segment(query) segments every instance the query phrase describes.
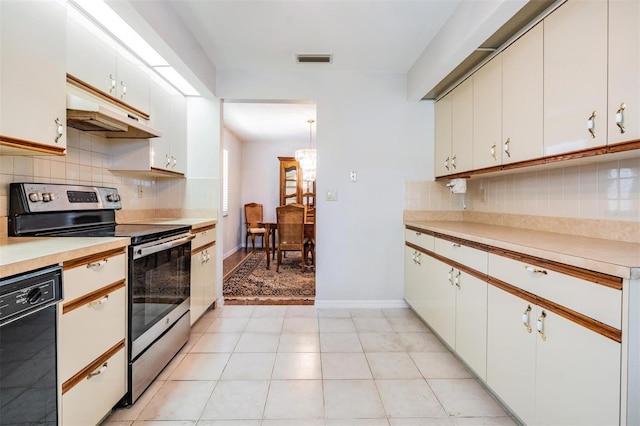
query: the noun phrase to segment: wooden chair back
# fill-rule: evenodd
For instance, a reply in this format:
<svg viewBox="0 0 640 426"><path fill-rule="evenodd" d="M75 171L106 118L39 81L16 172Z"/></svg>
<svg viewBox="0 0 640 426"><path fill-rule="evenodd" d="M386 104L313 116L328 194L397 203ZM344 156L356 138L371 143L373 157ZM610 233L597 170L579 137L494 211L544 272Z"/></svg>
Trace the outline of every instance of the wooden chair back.
<svg viewBox="0 0 640 426"><path fill-rule="evenodd" d="M252 202L254 203L249 203L244 205L245 218L245 222L247 226L247 229L252 228L258 228L258 222L263 222L263 205L258 203Z"/></svg>
<svg viewBox="0 0 640 426"><path fill-rule="evenodd" d="M276 207L278 238L278 250L288 251L292 250L297 251L303 251L304 241L304 225L306 213L306 209L303 205L290 204L285 206Z"/></svg>

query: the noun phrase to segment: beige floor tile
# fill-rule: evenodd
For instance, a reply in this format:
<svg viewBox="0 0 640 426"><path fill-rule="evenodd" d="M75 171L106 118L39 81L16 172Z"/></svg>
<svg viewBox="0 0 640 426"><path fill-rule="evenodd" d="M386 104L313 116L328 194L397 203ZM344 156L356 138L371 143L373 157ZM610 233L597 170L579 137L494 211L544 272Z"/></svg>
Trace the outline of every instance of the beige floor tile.
<svg viewBox="0 0 640 426"><path fill-rule="evenodd" d="M320 347L322 352L364 352L357 333L320 333Z"/></svg>
<svg viewBox="0 0 640 426"><path fill-rule="evenodd" d="M389 418L399 417L410 418L433 417L440 417L445 416L445 412L427 383L424 379L416 379L414 380L377 380L375 381L386 412Z"/></svg>
<svg viewBox="0 0 640 426"><path fill-rule="evenodd" d="M282 333L280 337L278 348L278 352L320 352L320 341L318 333Z"/></svg>
<svg viewBox="0 0 640 426"><path fill-rule="evenodd" d="M319 329L318 321L318 317L286 317L283 324L283 332L288 333L299 333L310 332L317 333Z"/></svg>
<svg viewBox="0 0 640 426"><path fill-rule="evenodd" d="M194 333L192 332L189 339L185 345L179 350L179 353L188 353L191 349L199 340L202 336L204 334L200 333Z"/></svg>
<svg viewBox="0 0 640 426"><path fill-rule="evenodd" d="M505 416L506 414L502 409L481 385L474 379L429 379L428 382L433 391L437 396L449 416L467 417L482 416Z"/></svg>
<svg viewBox="0 0 640 426"><path fill-rule="evenodd" d="M325 418L340 419L367 419L386 418L386 414L381 401L379 397L377 389L373 380L324 380Z"/></svg>
<svg viewBox="0 0 640 426"><path fill-rule="evenodd" d="M393 332L381 332L379 333L359 333L360 341L365 352L405 352L405 346L397 333Z"/></svg>
<svg viewBox="0 0 640 426"><path fill-rule="evenodd" d="M326 419L325 426L389 426L389 421L385 417L380 419Z"/></svg>
<svg viewBox="0 0 640 426"><path fill-rule="evenodd" d="M366 317L354 317L353 320L357 331L361 333L364 332L385 332L392 331L391 327L387 319L383 317L376 317L372 318Z"/></svg>
<svg viewBox="0 0 640 426"><path fill-rule="evenodd" d="M383 317L382 309L355 308L349 310L353 318L360 317L368 318Z"/></svg>
<svg viewBox="0 0 640 426"><path fill-rule="evenodd" d="M133 422L132 426L196 426L198 422L194 421L155 421L137 421Z"/></svg>
<svg viewBox="0 0 640 426"><path fill-rule="evenodd" d="M233 352L234 349L242 333L205 333L192 348L190 352L203 352L207 353L222 352Z"/></svg>
<svg viewBox="0 0 640 426"><path fill-rule="evenodd" d="M324 410L322 380L276 380L271 382L264 415L264 419L306 419L320 419L324 418Z"/></svg>
<svg viewBox="0 0 640 426"><path fill-rule="evenodd" d="M372 375L364 353L329 353L321 352L322 368L322 372L324 380L331 379L372 379Z"/></svg>
<svg viewBox="0 0 640 426"><path fill-rule="evenodd" d="M452 417L451 419L454 425L465 426L515 426L516 424L513 419L507 416L501 416L499 417Z"/></svg>
<svg viewBox="0 0 640 426"><path fill-rule="evenodd" d="M319 330L321 333L338 332L356 332L355 326L351 318L324 318L320 317L319 320Z"/></svg>
<svg viewBox="0 0 640 426"><path fill-rule="evenodd" d="M218 316L206 316L204 315L201 317L192 325L191 330L192 333L204 333L213 323L217 317Z"/></svg>
<svg viewBox="0 0 640 426"><path fill-rule="evenodd" d="M220 310L218 317L237 318L247 318L251 317L256 307L252 305L224 305Z"/></svg>
<svg viewBox="0 0 640 426"><path fill-rule="evenodd" d="M269 386L269 380L261 381L254 380L248 381L240 381L231 380L218 382L209 400L206 405L202 414L201 419L262 419Z"/></svg>
<svg viewBox="0 0 640 426"><path fill-rule="evenodd" d="M228 353L188 353L170 375L168 380L206 380L211 381L218 380L228 361L230 356Z"/></svg>
<svg viewBox="0 0 640 426"><path fill-rule="evenodd" d="M286 306L286 310L285 317L318 317L318 310L312 305L290 305Z"/></svg>
<svg viewBox="0 0 640 426"><path fill-rule="evenodd" d="M264 332L277 333L281 332L283 324L284 317L252 317L249 321L245 329L245 332Z"/></svg>
<svg viewBox="0 0 640 426"><path fill-rule="evenodd" d="M153 398L165 382L163 381L156 381L152 383L133 405L127 407L115 409L108 419L109 421L136 420L140 414Z"/></svg>
<svg viewBox="0 0 640 426"><path fill-rule="evenodd" d="M240 338L235 348L235 352L276 352L278 347L280 333L254 333L244 332Z"/></svg>
<svg viewBox="0 0 640 426"><path fill-rule="evenodd" d="M386 318L418 318L416 314L409 308L387 308L382 310L382 315Z"/></svg>
<svg viewBox="0 0 640 426"><path fill-rule="evenodd" d="M252 420L246 420L200 420L197 424L197 426L261 426L261 421L256 419Z"/></svg>
<svg viewBox="0 0 640 426"><path fill-rule="evenodd" d="M321 362L320 353L291 353L279 352L276 356L272 377L273 380L318 379L322 379Z"/></svg>
<svg viewBox="0 0 640 426"><path fill-rule="evenodd" d="M399 332L425 332L429 330L427 326L417 317L388 317L386 318L390 325L392 330Z"/></svg>
<svg viewBox="0 0 640 426"><path fill-rule="evenodd" d="M271 379L276 353L233 353L230 358L220 378L222 380L267 380Z"/></svg>
<svg viewBox="0 0 640 426"><path fill-rule="evenodd" d="M440 341L436 336L429 332L418 333L412 332L410 333L397 333L406 351L411 352L448 352L448 350Z"/></svg>
<svg viewBox="0 0 640 426"><path fill-rule="evenodd" d="M105 421L100 424L100 426L132 426L134 422L132 420L112 421L108 419L105 420Z"/></svg>
<svg viewBox="0 0 640 426"><path fill-rule="evenodd" d="M282 306L262 305L257 305L254 309L252 316L252 318L283 318L286 313L286 308Z"/></svg>
<svg viewBox="0 0 640 426"><path fill-rule="evenodd" d="M446 417L426 417L424 418L396 418L390 419L390 425L393 426L452 426L453 424L450 418Z"/></svg>
<svg viewBox="0 0 640 426"><path fill-rule="evenodd" d="M322 309L317 309L318 316L324 318L351 318L351 312L347 309L337 309L326 308Z"/></svg>
<svg viewBox="0 0 640 426"><path fill-rule="evenodd" d="M214 388L216 382L212 381L166 381L143 410L136 420L198 420Z"/></svg>
<svg viewBox="0 0 640 426"><path fill-rule="evenodd" d="M325 419L310 419L304 418L306 419L264 419L261 424L261 426L325 426Z"/></svg>
<svg viewBox="0 0 640 426"><path fill-rule="evenodd" d="M161 372L155 380L160 381L168 380L170 375L177 367L182 361L186 355L186 353L177 353L173 358Z"/></svg>
<svg viewBox="0 0 640 426"><path fill-rule="evenodd" d="M377 379L418 379L423 377L411 357L406 352L393 352L391 353L367 353L366 355L373 377Z"/></svg>
<svg viewBox="0 0 640 426"><path fill-rule="evenodd" d="M448 352L411 352L410 355L425 379L429 379L433 378L437 379L454 378L472 378L471 374L460 362L455 356Z"/></svg>
<svg viewBox="0 0 640 426"><path fill-rule="evenodd" d="M206 333L234 333L243 332L247 325L250 318L218 317L206 331Z"/></svg>

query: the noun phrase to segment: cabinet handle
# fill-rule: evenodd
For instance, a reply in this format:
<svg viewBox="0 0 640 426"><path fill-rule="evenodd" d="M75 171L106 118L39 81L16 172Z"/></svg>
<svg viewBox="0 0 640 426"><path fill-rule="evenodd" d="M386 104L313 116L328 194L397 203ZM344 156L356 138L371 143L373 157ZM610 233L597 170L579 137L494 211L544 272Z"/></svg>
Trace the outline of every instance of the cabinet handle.
<svg viewBox="0 0 640 426"><path fill-rule="evenodd" d="M594 110L591 115L589 117L587 123L587 129L589 132L592 138L596 138L595 125L595 118L597 114Z"/></svg>
<svg viewBox="0 0 640 426"><path fill-rule="evenodd" d="M56 129L56 136L54 140L55 143L58 143L59 139L61 138L63 134L64 128L58 117L56 117L55 122L57 126Z"/></svg>
<svg viewBox="0 0 640 426"><path fill-rule="evenodd" d="M108 262L108 258L107 260L106 258L102 260L97 262L92 262L87 264L87 268L99 268L107 264Z"/></svg>
<svg viewBox="0 0 640 426"><path fill-rule="evenodd" d="M457 243L452 243L452 245L451 243L452 247L456 247L457 248L461 247L461 245Z"/></svg>
<svg viewBox="0 0 640 426"><path fill-rule="evenodd" d="M169 167L171 163L171 159L169 155L167 153L166 156L166 163L165 167L167 168Z"/></svg>
<svg viewBox="0 0 640 426"><path fill-rule="evenodd" d="M447 157L444 163L445 165L446 170L450 170L449 165L450 158L448 157Z"/></svg>
<svg viewBox="0 0 640 426"><path fill-rule="evenodd" d="M121 81L122 93L122 97L124 97L127 93L127 86L125 82L123 81Z"/></svg>
<svg viewBox="0 0 640 426"><path fill-rule="evenodd" d="M172 155L173 161L173 166L174 168L177 164L177 160L175 156L174 158Z"/></svg>
<svg viewBox="0 0 640 426"><path fill-rule="evenodd" d="M523 267L529 272L538 274L542 274L547 275L547 271L543 269L538 269L532 266L526 265Z"/></svg>
<svg viewBox="0 0 640 426"><path fill-rule="evenodd" d="M417 251L414 250L414 252L412 256L412 259L415 265L417 262L416 257Z"/></svg>
<svg viewBox="0 0 640 426"><path fill-rule="evenodd" d="M527 308L525 311L522 315L522 322L525 327L526 328L528 333L532 333L532 329L530 325L530 313L532 309L530 305L529 304Z"/></svg>
<svg viewBox="0 0 640 426"><path fill-rule="evenodd" d="M546 317L546 313L543 311L537 321L537 330L540 335L542 340L546 342L546 336L544 330L544 321Z"/></svg>
<svg viewBox="0 0 640 426"><path fill-rule="evenodd" d="M497 160L496 151L496 144L493 144L491 148L491 154L494 160Z"/></svg>
<svg viewBox="0 0 640 426"><path fill-rule="evenodd" d="M460 290L461 289L460 282L461 271L458 271L455 277L455 283L456 287Z"/></svg>
<svg viewBox="0 0 640 426"><path fill-rule="evenodd" d="M86 378L88 380L105 372L108 367L108 362L105 362L99 369L94 371L94 372L88 374Z"/></svg>
<svg viewBox="0 0 640 426"><path fill-rule="evenodd" d="M451 164L454 169L456 169L457 168L456 163L457 156L455 154L451 159Z"/></svg>
<svg viewBox="0 0 640 426"><path fill-rule="evenodd" d="M504 151L510 159L510 138L508 138L504 145Z"/></svg>
<svg viewBox="0 0 640 426"><path fill-rule="evenodd" d="M103 298L90 302L87 305L87 307L91 308L105 304L108 300L109 299L109 295L105 295Z"/></svg>
<svg viewBox="0 0 640 426"><path fill-rule="evenodd" d="M422 235L421 232L415 232L416 236L421 236Z"/></svg>
<svg viewBox="0 0 640 426"><path fill-rule="evenodd" d="M615 122L619 129L621 134L624 134L626 130L624 124L624 111L626 107L625 103L621 103L620 107L617 111L615 117Z"/></svg>
<svg viewBox="0 0 640 426"><path fill-rule="evenodd" d="M451 268L451 269L448 274L448 279L450 283L453 287L454 284L453 277L454 268Z"/></svg>
<svg viewBox="0 0 640 426"><path fill-rule="evenodd" d="M113 75L114 74L110 74L109 76L110 82L110 90L109 88L110 93L113 93L114 89L115 90L117 82Z"/></svg>
<svg viewBox="0 0 640 426"><path fill-rule="evenodd" d="M417 252L417 262L420 267L421 265L421 254L422 254L421 252Z"/></svg>

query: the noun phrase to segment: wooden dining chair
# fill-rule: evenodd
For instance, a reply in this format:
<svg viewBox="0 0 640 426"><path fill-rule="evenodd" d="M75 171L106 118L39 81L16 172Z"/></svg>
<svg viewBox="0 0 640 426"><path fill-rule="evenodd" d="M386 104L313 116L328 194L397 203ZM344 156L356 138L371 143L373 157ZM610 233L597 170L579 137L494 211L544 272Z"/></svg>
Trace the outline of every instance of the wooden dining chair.
<svg viewBox="0 0 640 426"><path fill-rule="evenodd" d="M277 261L276 272L279 272L279 267L282 260L282 256L283 252L292 251L301 251L301 270L304 271L305 267L305 245L307 241L304 235L304 225L306 214L306 207L301 205L290 204L285 206L276 207L278 244L277 251Z"/></svg>
<svg viewBox="0 0 640 426"><path fill-rule="evenodd" d="M312 209L307 209L305 231L306 242L305 245L305 260L310 266L315 267L315 258L316 260L315 251L315 216L316 209L314 208Z"/></svg>
<svg viewBox="0 0 640 426"><path fill-rule="evenodd" d="M263 221L263 205L258 203L253 202L244 205L245 221L246 226L245 247L245 252L247 252L248 246L248 240L251 236L252 246L252 250L255 250L255 239L258 235L262 237L262 246L264 249L264 241L266 230L264 226L257 225L258 223Z"/></svg>

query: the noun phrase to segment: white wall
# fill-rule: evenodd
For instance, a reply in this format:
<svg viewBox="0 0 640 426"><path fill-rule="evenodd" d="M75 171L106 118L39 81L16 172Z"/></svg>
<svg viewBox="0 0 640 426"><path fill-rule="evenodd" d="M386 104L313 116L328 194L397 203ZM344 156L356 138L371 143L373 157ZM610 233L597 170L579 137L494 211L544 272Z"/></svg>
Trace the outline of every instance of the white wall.
<svg viewBox="0 0 640 426"><path fill-rule="evenodd" d="M243 179L242 170L243 142L225 128L223 130L223 147L229 151L229 210L227 216L222 217L222 226L224 230L223 246L222 250L225 257L233 253L239 249L244 241L244 222L242 218L243 211L242 192L242 187Z"/></svg>
<svg viewBox="0 0 640 426"><path fill-rule="evenodd" d="M396 74L313 71L306 68L300 72L233 70L218 70L217 94L222 98L276 100L317 100L317 122L318 182L316 304L323 306L356 305L387 306L403 303L403 190L405 180L425 180L433 176L433 104L429 102L407 102L406 97L406 75ZM323 196L328 189L337 190L338 202L327 202ZM358 183L349 183L349 170L358 170Z"/></svg>

